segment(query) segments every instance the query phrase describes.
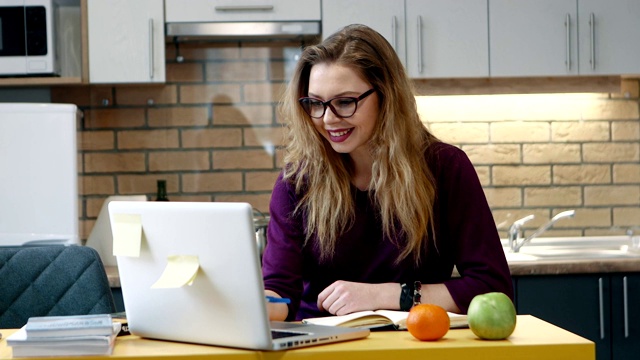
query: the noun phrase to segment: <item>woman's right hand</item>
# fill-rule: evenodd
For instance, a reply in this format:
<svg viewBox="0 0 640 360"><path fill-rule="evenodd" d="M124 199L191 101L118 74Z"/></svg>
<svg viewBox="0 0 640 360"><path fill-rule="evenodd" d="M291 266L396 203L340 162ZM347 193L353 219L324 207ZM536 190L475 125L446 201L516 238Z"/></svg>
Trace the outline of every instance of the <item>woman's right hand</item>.
<svg viewBox="0 0 640 360"><path fill-rule="evenodd" d="M267 309L269 317L269 320L274 321L284 321L287 317L289 309L286 303L281 303L267 302ZM268 296L280 298L282 297L280 295L271 290L265 290L265 296Z"/></svg>

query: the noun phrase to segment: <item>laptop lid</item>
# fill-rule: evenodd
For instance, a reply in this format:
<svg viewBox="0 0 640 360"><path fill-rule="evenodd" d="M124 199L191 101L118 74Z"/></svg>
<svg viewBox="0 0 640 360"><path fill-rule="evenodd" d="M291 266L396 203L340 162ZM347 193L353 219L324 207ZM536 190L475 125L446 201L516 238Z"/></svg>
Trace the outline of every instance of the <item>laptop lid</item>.
<svg viewBox="0 0 640 360"><path fill-rule="evenodd" d="M113 256L113 239L107 206L112 201L147 201L147 195L114 195L106 198L103 203L100 210L95 223L87 240L86 245L95 249L99 254L102 261L105 266L117 266L117 262L115 256Z"/></svg>
<svg viewBox="0 0 640 360"><path fill-rule="evenodd" d="M253 222L252 208L248 203L194 202L133 202L111 201L108 206L124 302L130 331L142 337L262 350L281 349L367 337L369 330L285 323L270 323L268 319L260 262ZM273 339L271 333L272 324L298 335L281 339Z"/></svg>

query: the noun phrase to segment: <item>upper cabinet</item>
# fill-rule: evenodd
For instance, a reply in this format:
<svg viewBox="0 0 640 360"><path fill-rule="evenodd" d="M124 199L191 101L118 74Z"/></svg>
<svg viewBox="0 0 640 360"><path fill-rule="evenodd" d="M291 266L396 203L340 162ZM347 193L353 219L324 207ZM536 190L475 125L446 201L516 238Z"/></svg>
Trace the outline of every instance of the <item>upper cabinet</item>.
<svg viewBox="0 0 640 360"><path fill-rule="evenodd" d="M306 0L302 3L298 0L173 0L166 0L166 22L218 22L249 21L285 21L289 20L306 21L320 21L320 0Z"/></svg>
<svg viewBox="0 0 640 360"><path fill-rule="evenodd" d="M229 34L229 27L252 31L266 24L280 26L283 34L304 34L297 29L313 25L313 40L321 21L323 39L346 25L357 23L368 25L382 34L393 47L412 78L436 78L543 77L640 75L640 0L320 0L131 0L65 0L57 12L58 36L56 48L62 67L59 76L39 77L0 78L0 86L148 83L165 83L165 46L168 34L177 42L181 33L173 29L205 27L225 30L216 36L206 35L213 40L239 40L243 37Z"/></svg>
<svg viewBox="0 0 640 360"><path fill-rule="evenodd" d="M326 38L341 28L347 25L357 23L369 26L379 32L393 46L401 61L406 67L405 38L405 10L402 2L397 2L385 0L356 0L352 1L334 0L323 0L322 7L322 26L323 38Z"/></svg>
<svg viewBox="0 0 640 360"><path fill-rule="evenodd" d="M165 43L164 20L164 0L91 0L87 2L89 83L161 83L165 81Z"/></svg>
<svg viewBox="0 0 640 360"><path fill-rule="evenodd" d="M578 4L579 34L579 73L586 75L597 75L640 74L640 0L579 0Z"/></svg>
<svg viewBox="0 0 640 360"><path fill-rule="evenodd" d="M490 51L491 57L490 74L497 77L508 76L557 76L578 74L577 51L577 35L578 21L576 13L576 0L490 0L489 13Z"/></svg>
<svg viewBox="0 0 640 360"><path fill-rule="evenodd" d="M369 25L381 33L393 45L411 77L416 78L530 77L555 77L589 75L640 75L640 0L463 0L407 0L394 2L379 0L323 0L322 7L323 34L325 38L343 26L354 23Z"/></svg>
<svg viewBox="0 0 640 360"><path fill-rule="evenodd" d="M489 75L488 60L487 0L407 0L403 3L380 0L357 0L348 2L336 0L324 0L322 5L323 37L325 38L343 26L354 23L359 23L372 27L385 37L395 49L399 57L407 69L410 76L418 78L471 77L485 77Z"/></svg>
<svg viewBox="0 0 640 360"><path fill-rule="evenodd" d="M593 0L489 0L490 74L495 77L548 76L585 75L607 75L640 74L640 44L637 40L640 36L640 3L636 0L613 0L607 1Z"/></svg>
<svg viewBox="0 0 640 360"><path fill-rule="evenodd" d="M487 0L460 0L456 1L444 0L405 0L406 9L407 67L410 76L416 78L484 77L489 76L489 66Z"/></svg>

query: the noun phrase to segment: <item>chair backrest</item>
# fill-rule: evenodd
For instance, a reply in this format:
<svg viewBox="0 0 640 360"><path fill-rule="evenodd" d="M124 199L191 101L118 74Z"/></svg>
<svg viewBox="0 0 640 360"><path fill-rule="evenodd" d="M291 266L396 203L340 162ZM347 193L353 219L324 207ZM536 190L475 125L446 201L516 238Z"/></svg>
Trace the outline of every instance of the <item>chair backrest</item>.
<svg viewBox="0 0 640 360"><path fill-rule="evenodd" d="M50 246L0 247L0 328L18 328L26 324L29 317L111 313L115 312L115 305L104 267L97 252L93 249L85 246Z"/></svg>

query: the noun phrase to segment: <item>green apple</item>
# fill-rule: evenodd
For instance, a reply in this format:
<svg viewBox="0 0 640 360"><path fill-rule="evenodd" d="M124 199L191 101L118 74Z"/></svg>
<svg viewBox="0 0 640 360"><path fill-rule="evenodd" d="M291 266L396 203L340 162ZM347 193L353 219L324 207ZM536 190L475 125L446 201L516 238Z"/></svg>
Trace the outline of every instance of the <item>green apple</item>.
<svg viewBox="0 0 640 360"><path fill-rule="evenodd" d="M516 311L512 301L508 296L500 292L492 292L475 296L470 303L468 310L468 319L469 327L475 335L482 339L491 340L497 340L504 339L510 336L514 330L516 325Z"/></svg>

